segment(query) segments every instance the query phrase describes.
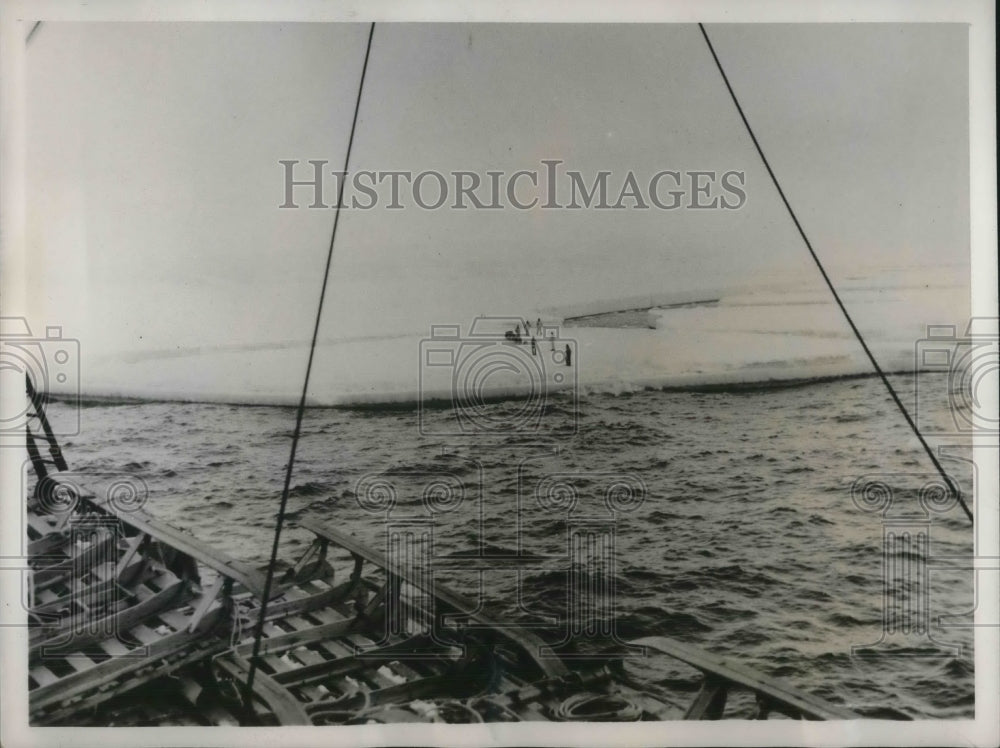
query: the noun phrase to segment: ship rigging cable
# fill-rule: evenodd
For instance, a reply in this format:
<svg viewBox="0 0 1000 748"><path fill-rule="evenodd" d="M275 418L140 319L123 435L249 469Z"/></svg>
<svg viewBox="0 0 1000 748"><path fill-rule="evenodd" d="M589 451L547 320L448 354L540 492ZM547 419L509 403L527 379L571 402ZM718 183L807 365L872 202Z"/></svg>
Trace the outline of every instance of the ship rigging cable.
<svg viewBox="0 0 1000 748"><path fill-rule="evenodd" d="M296 421L277 519L258 620L255 627L253 652L243 696L245 709L252 715L253 687L268 602L270 596L281 532L285 517L297 446L305 409L305 404L332 260L343 195L358 118L375 26L374 21L370 26L366 49L346 152L343 173L346 177L338 181L338 193L331 236L303 386L296 416ZM703 24L699 23L699 28L735 106L758 153L776 189L804 243L833 297L877 374L934 465L971 521L973 516L958 487L942 466L914 422L880 366L846 308L797 218L750 125L720 61Z"/></svg>
<svg viewBox="0 0 1000 748"><path fill-rule="evenodd" d="M337 200L318 306L301 395L297 410L296 420L275 529L271 553L266 575L260 610L254 633L254 642L244 694L244 706L248 714L252 715L253 688L268 602L270 596L282 527L285 517L296 453L302 425L309 382L332 261L344 190L358 118L375 26L373 21L370 26L351 127L346 150L343 170L344 178L338 181Z"/></svg>
<svg viewBox="0 0 1000 748"><path fill-rule="evenodd" d="M921 433L871 351L841 299L818 256L814 250L781 187L755 135L724 70L703 24L699 23L699 28L738 112L755 147L776 189L803 241L838 306L879 377L933 464L961 506L970 521L973 522L973 515L954 480L947 474Z"/></svg>

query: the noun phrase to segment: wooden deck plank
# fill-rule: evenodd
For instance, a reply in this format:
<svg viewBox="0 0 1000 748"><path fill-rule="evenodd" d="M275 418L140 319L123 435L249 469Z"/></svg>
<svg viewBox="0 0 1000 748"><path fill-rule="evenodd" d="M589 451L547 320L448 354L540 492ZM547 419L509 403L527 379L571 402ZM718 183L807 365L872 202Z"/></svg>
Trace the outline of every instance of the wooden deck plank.
<svg viewBox="0 0 1000 748"><path fill-rule="evenodd" d="M100 642L99 645L105 652L113 657L127 655L130 650L120 641L116 638L109 638Z"/></svg>
<svg viewBox="0 0 1000 748"><path fill-rule="evenodd" d="M413 680L431 675L441 674L439 668L428 667L435 660L425 659L421 655L421 661L426 669L431 672L421 672L413 667L413 663L407 660L406 656L402 656L397 660L386 660L385 663L392 671L409 680ZM458 651L456 647L455 653L458 657Z"/></svg>
<svg viewBox="0 0 1000 748"><path fill-rule="evenodd" d="M312 650L307 647L302 646L287 651L285 656L296 663L296 670L306 666L316 666L326 661L318 652ZM303 685L296 689L306 699L311 702L328 697L328 689L322 689L316 685Z"/></svg>
<svg viewBox="0 0 1000 748"><path fill-rule="evenodd" d="M258 656L261 662L269 666L272 672L276 674L292 671L297 668L293 663L285 661L281 656L266 654L262 654Z"/></svg>
<svg viewBox="0 0 1000 748"><path fill-rule="evenodd" d="M280 636L284 635L285 633L282 629L275 625L274 621L266 621L262 629L264 636L268 638ZM252 630L250 633L250 637L252 640Z"/></svg>
<svg viewBox="0 0 1000 748"><path fill-rule="evenodd" d="M76 715L88 712L102 703L125 693L149 681L151 677L162 677L198 660L204 660L224 650L225 644L222 640L201 638L177 645L175 651L164 653L161 645L154 649L151 661L133 657L117 658L101 663L91 676L96 682L81 691L82 697L70 704L59 705L50 703L36 709L32 702L32 724L64 724ZM135 677L127 677L134 671L138 671ZM170 640L169 644L176 645L176 641ZM152 661L157 667L150 667Z"/></svg>
<svg viewBox="0 0 1000 748"><path fill-rule="evenodd" d="M370 702L373 707L385 704L409 702L417 699L430 698L439 698L444 694L449 693L454 687L454 679L448 674L443 674L401 684L394 684L372 691L370 695Z"/></svg>
<svg viewBox="0 0 1000 748"><path fill-rule="evenodd" d="M103 536L98 540L73 549L72 556L53 564L34 570L33 580L36 587L50 586L64 580L68 580L83 565L82 561L89 555L94 556L102 556L113 550L113 536L109 533L97 533ZM91 568L92 564L87 563L87 570Z"/></svg>
<svg viewBox="0 0 1000 748"><path fill-rule="evenodd" d="M330 588L292 600L285 601L269 604L267 614L267 618L285 617L303 614L329 605L340 600L349 590L349 585L346 583L340 587Z"/></svg>
<svg viewBox="0 0 1000 748"><path fill-rule="evenodd" d="M430 645L428 637L420 636L359 655L353 654L334 659L330 659L307 666L291 673L276 676L275 680L281 684L298 686L308 683L319 683L330 679L371 669L377 669L416 649L425 648ZM382 675L383 682L387 685L396 685L396 681ZM438 653L443 657L453 655L458 651L444 650Z"/></svg>
<svg viewBox="0 0 1000 748"><path fill-rule="evenodd" d="M139 624L130 628L129 633L137 639L144 645L149 645L157 641L162 638L160 635L143 624Z"/></svg>
<svg viewBox="0 0 1000 748"><path fill-rule="evenodd" d="M62 533L49 533L49 534L29 543L27 551L29 559L54 553L65 547L69 541L69 536Z"/></svg>
<svg viewBox="0 0 1000 748"><path fill-rule="evenodd" d="M39 685L39 687L49 685L58 681L60 679L46 667L43 665L37 665L30 668L29 673Z"/></svg>
<svg viewBox="0 0 1000 748"><path fill-rule="evenodd" d="M348 631L338 637L326 637L315 641L313 645L323 650L332 657L337 659L356 655L353 644L343 641L347 636ZM337 612L327 608L315 611L312 614L316 619L322 621L324 625L336 626L346 620L353 621L353 619L345 619ZM351 629L350 625L343 628Z"/></svg>
<svg viewBox="0 0 1000 748"><path fill-rule="evenodd" d="M60 599L60 596L54 591L50 589L47 589L36 592L35 596L36 602L44 605ZM37 603L35 607L38 607Z"/></svg>
<svg viewBox="0 0 1000 748"><path fill-rule="evenodd" d="M291 693L258 668L254 680L254 694L265 702L274 714L282 726L291 725L310 725L311 721L304 708ZM242 658L232 655L215 660L219 667L240 682L245 682L249 669L249 664Z"/></svg>
<svg viewBox="0 0 1000 748"><path fill-rule="evenodd" d="M43 596L39 596L39 600L30 611L34 613L43 613L71 605L76 599L91 599L95 596L109 593L117 585L117 580L106 580L80 588L74 593L61 596L57 596L48 589ZM122 590L119 594L123 596L127 594L127 590ZM71 589L78 586L74 584Z"/></svg>
<svg viewBox="0 0 1000 748"><path fill-rule="evenodd" d="M314 647L326 653L332 660L347 660L355 657L356 653L353 645L346 642L341 638L320 638L313 643ZM368 666L361 668L354 672L354 677L364 680L370 689L394 685L391 680L376 672L377 663L367 660ZM317 617L329 621L331 617L317 615ZM329 625L337 625L338 621L332 620ZM320 611L324 613L332 613L332 611Z"/></svg>
<svg viewBox="0 0 1000 748"><path fill-rule="evenodd" d="M158 573L149 580L145 584L155 591L159 591L177 582L179 577L164 568L160 568Z"/></svg>
<svg viewBox="0 0 1000 748"><path fill-rule="evenodd" d="M156 637L157 641L149 643L146 657L113 657L86 671L72 674L35 690L30 698L30 710L35 714L70 698L99 688L103 685L121 679L132 671L145 668L144 674L123 683L102 696L97 701L136 687L162 674L161 670L148 667L151 663L181 652L199 642L200 635L182 631L166 637ZM224 646L221 642L218 646L220 650ZM206 656L199 652L198 657Z"/></svg>
<svg viewBox="0 0 1000 748"><path fill-rule="evenodd" d="M120 576L126 567L130 564L144 542L147 536L143 533L138 533L126 541L126 546L123 553L119 557L116 567L116 576Z"/></svg>
<svg viewBox="0 0 1000 748"><path fill-rule="evenodd" d="M652 636L631 641L633 645L649 647L692 666L705 673L710 673L767 697L774 705L775 711L780 711L783 704L807 718L820 720L859 719L859 715L841 707L832 705L789 684L753 671L740 664L721 659L703 650L663 637Z"/></svg>
<svg viewBox="0 0 1000 748"><path fill-rule="evenodd" d="M75 654L65 657L64 660L77 672L83 672L92 668L98 664L83 654Z"/></svg>
<svg viewBox="0 0 1000 748"><path fill-rule="evenodd" d="M353 622L348 619L340 619L320 626L271 636L261 640L260 653L273 654L279 654L287 650L320 640L344 635L349 629ZM241 645L237 648L237 652L240 656L249 657L252 653L254 643L250 642Z"/></svg>
<svg viewBox="0 0 1000 748"><path fill-rule="evenodd" d="M261 639L261 649L259 655L260 662L267 665L273 673L285 672L294 668L295 666L280 659L280 657L264 651L266 643L281 636L285 635L282 629L273 622L265 623L264 632L267 635ZM252 654L252 641L248 646ZM235 650L238 654L239 649Z"/></svg>
<svg viewBox="0 0 1000 748"><path fill-rule="evenodd" d="M221 605L224 603L219 600L226 582L224 578L220 576L214 581L210 587L202 589L201 599L197 601L197 606L188 618L188 624L189 630L194 631L198 629L202 619L208 611L214 605Z"/></svg>
<svg viewBox="0 0 1000 748"><path fill-rule="evenodd" d="M180 630L183 628L189 628L194 616L189 613L185 613L179 606L175 606L170 609L164 610L159 613L159 618L175 630ZM207 613L207 607L205 613Z"/></svg>
<svg viewBox="0 0 1000 748"><path fill-rule="evenodd" d="M382 659L382 663L394 673L409 680L414 680L434 675L440 674L439 668L429 668L432 672L422 673L412 667L406 660L406 653L400 653L399 659ZM361 634L352 634L347 637L357 648L373 651L375 644L372 640ZM460 651L457 647L452 650L446 650L442 648L442 657L449 653L456 657L460 656ZM437 657L429 654L421 654L420 659L429 664L431 656ZM411 638L415 640L421 635L426 635L426 631L415 635Z"/></svg>
<svg viewBox="0 0 1000 748"><path fill-rule="evenodd" d="M74 651L108 637L104 632L113 631L126 631L160 611L169 605L178 603L188 591L186 583L175 578L174 582L151 597L123 610L97 620L87 627L89 631L72 636L71 641L66 641L67 635L72 633L73 622L57 631L42 641L32 645L30 651L32 657L44 652L48 648L65 651L70 648Z"/></svg>
<svg viewBox="0 0 1000 748"><path fill-rule="evenodd" d="M323 624L328 624L346 620L356 620L353 618L348 618L344 616L339 612L330 608L322 608L310 612L311 616Z"/></svg>
<svg viewBox="0 0 1000 748"><path fill-rule="evenodd" d="M727 698L727 684L724 680L710 675L706 675L695 698L684 715L684 720L717 720L722 718Z"/></svg>
<svg viewBox="0 0 1000 748"><path fill-rule="evenodd" d="M326 661L321 654L306 646L298 646L286 652L287 656L293 660L299 663L299 667L317 665Z"/></svg>
<svg viewBox="0 0 1000 748"><path fill-rule="evenodd" d="M188 533L152 516L140 509L129 511L120 510L106 499L94 499L93 504L115 516L125 524L188 556L241 584L259 598L263 593L265 579L263 574L246 563L231 556L215 546L201 541ZM278 594L280 590L276 584L272 589L272 594Z"/></svg>
<svg viewBox="0 0 1000 748"><path fill-rule="evenodd" d="M393 679L380 672L379 668L385 664L385 660L363 658L359 661L367 663L367 666L357 671L354 677L364 679L372 689L385 688L398 685ZM350 659L356 656L355 642L350 635L338 640L322 640L317 642L318 646L333 654L339 659Z"/></svg>
<svg viewBox="0 0 1000 748"><path fill-rule="evenodd" d="M43 538L53 532L58 523L54 518L37 514L34 512L28 511L26 514L28 524L39 536L39 538Z"/></svg>
<svg viewBox="0 0 1000 748"><path fill-rule="evenodd" d="M113 577L114 565L115 567L114 561L109 559L97 564L88 566L88 572L98 579L100 581L107 581Z"/></svg>
<svg viewBox="0 0 1000 748"><path fill-rule="evenodd" d="M431 595L448 607L467 616L478 625L495 630L501 636L519 647L535 664L542 674L550 677L565 676L569 671L560 660L553 658L543 658L539 655L545 643L530 631L501 625L483 614L476 612L478 607L475 603L440 584L426 585L425 575L414 574L404 569L397 573L401 579ZM356 539L317 520L306 517L296 520L298 525L383 569L389 568L389 561L382 552L367 546Z"/></svg>

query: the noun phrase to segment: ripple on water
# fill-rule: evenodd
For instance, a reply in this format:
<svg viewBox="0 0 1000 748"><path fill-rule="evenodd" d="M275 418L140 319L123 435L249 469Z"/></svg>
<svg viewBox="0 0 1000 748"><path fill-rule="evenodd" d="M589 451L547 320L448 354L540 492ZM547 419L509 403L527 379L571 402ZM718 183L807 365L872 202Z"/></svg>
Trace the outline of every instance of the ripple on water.
<svg viewBox="0 0 1000 748"><path fill-rule="evenodd" d="M482 536L508 553L520 543L560 559L569 558L568 528L591 522L615 530L617 632L623 638L660 634L695 643L789 680L800 688L871 716L970 717L975 712L971 628L933 631L938 640L962 645L962 657L928 657L920 646L899 647L873 662L850 656L850 644L878 640L882 621L882 515L863 512L851 501L850 486L860 475L930 472L895 413L870 407L885 400L877 380L852 380L746 393L634 392L625 397L591 394L580 399L578 423L570 400L546 402L544 435L512 432L490 442L421 436L415 410L319 409L307 411L293 483L294 513L313 513L371 542L384 543L386 520L426 517L419 481L442 471L459 476L468 490L460 511L434 513L434 540L451 551L475 549ZM122 405L88 403L83 432L64 445L70 464L81 469L135 472L150 483L148 511L255 565L267 560L295 415L290 408L145 403ZM516 603L516 574L486 574L485 603L512 616L564 615L568 573L539 570L524 573L523 612ZM546 516L525 514L536 507L534 495L523 495L517 467L528 457L525 475L540 480L549 471L575 471L576 508ZM399 501L389 514L375 517L361 510L353 492L357 478L384 472L403 481ZM960 508L932 518L933 553L954 556L972 553L972 534ZM960 570L930 589L930 617L974 608L971 575ZM642 507L611 513L604 503L602 473L637 473L648 487ZM662 658L642 662L645 675L677 691L697 685L696 675ZM901 482L896 495L904 506L918 506L920 484ZM282 540L282 557L290 560L307 539L292 530ZM968 465L954 459L947 466L971 495L972 483ZM900 565L919 565L923 558L903 550L892 558ZM447 582L476 593L475 582L458 573ZM513 404L487 404L495 416L517 412Z"/></svg>

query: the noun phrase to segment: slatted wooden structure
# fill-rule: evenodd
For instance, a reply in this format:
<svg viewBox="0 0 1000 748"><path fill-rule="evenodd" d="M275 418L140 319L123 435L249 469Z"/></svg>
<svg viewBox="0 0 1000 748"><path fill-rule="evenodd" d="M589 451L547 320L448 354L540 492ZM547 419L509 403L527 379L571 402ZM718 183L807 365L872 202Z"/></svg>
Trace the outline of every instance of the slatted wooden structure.
<svg viewBox="0 0 1000 748"><path fill-rule="evenodd" d="M611 655L568 665L533 631L488 617L476 604L437 582L427 567L401 565L347 534L311 517L297 522L315 538L297 563L280 576L269 600L249 713L240 706L254 648L252 633L262 605L264 573L153 516L139 506L120 506L109 493L91 489L88 477L70 474L46 424L40 398L32 396L52 460L43 460L29 430L29 450L36 465L39 491L27 501L25 517L32 593L29 603L29 705L34 725L87 723L103 705L133 706L127 698L156 681L159 697L180 706L179 718L191 724L242 724L318 725L408 721L471 722L479 721L720 719L726 715L728 693L748 690L757 700L756 719L775 713L797 719L851 719L856 715L740 665L662 636L647 637L631 643L692 666L702 674L700 688L685 711L631 683L620 661ZM342 579L331 559L335 551L343 560Z"/></svg>

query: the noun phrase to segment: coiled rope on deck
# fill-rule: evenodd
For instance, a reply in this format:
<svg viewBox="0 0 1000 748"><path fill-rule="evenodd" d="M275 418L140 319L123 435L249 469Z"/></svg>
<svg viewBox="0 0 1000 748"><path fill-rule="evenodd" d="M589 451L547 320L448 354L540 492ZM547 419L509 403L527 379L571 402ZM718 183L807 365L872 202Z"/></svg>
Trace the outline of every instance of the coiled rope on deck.
<svg viewBox="0 0 1000 748"><path fill-rule="evenodd" d="M624 696L615 694L604 694L583 692L571 695L564 699L553 711L553 716L559 721L611 721L622 722L637 721L641 719L642 711L641 707L632 700Z"/></svg>
<svg viewBox="0 0 1000 748"><path fill-rule="evenodd" d="M699 23L699 28L743 123L777 191L804 243L838 306L877 374L913 432L926 452L932 463L956 498L970 521L974 522L972 513L965 501L959 488L952 478L947 474L921 433L871 351L836 290L817 254L814 250L786 196L760 145L746 116L703 24Z"/></svg>

